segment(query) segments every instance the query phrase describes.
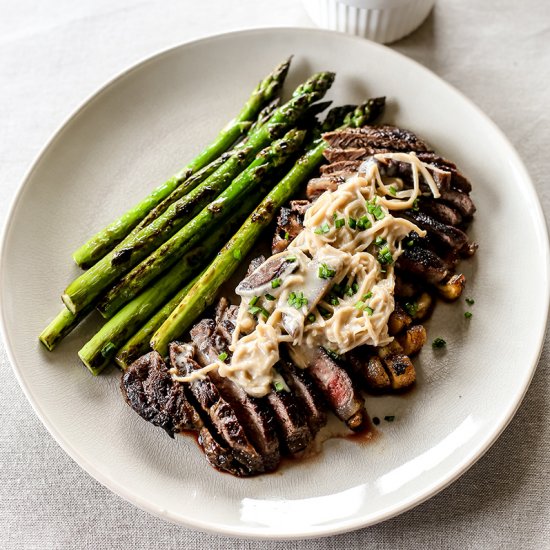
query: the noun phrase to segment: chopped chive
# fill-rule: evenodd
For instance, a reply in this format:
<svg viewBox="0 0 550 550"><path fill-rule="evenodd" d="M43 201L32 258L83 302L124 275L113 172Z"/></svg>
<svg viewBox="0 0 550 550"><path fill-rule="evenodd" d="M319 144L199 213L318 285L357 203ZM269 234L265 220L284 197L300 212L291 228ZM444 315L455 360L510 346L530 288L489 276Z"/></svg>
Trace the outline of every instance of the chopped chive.
<svg viewBox="0 0 550 550"><path fill-rule="evenodd" d="M282 391L284 390L284 386L283 383L278 380L274 380L276 381L273 381L273 386L276 392L277 391Z"/></svg>
<svg viewBox="0 0 550 550"><path fill-rule="evenodd" d="M255 306L257 303L259 299L259 296L255 296L250 300L249 305L251 306Z"/></svg>
<svg viewBox="0 0 550 550"><path fill-rule="evenodd" d="M382 236L377 236L374 241L374 244L379 247L385 244L386 244L386 240L381 237Z"/></svg>
<svg viewBox="0 0 550 550"><path fill-rule="evenodd" d="M223 352L218 355L218 359L223 362L228 358L228 354L225 352Z"/></svg>
<svg viewBox="0 0 550 550"><path fill-rule="evenodd" d="M378 256L378 260L380 264L385 265L389 265L393 263L393 257L390 251L388 246L387 245L380 249Z"/></svg>
<svg viewBox="0 0 550 550"><path fill-rule="evenodd" d="M289 305L298 309L308 304L308 299L304 296L303 292L297 292L299 293L291 292L288 299L288 303Z"/></svg>
<svg viewBox="0 0 550 550"><path fill-rule="evenodd" d="M332 294L330 294L329 297L329 303L334 306L338 306L339 304L339 299L336 295Z"/></svg>
<svg viewBox="0 0 550 550"><path fill-rule="evenodd" d="M311 314L308 314L307 318L309 322L314 322L316 319L315 315L313 313L309 313Z"/></svg>
<svg viewBox="0 0 550 550"><path fill-rule="evenodd" d="M280 278L276 278L271 281L271 286L274 290L275 289L281 286L281 280Z"/></svg>
<svg viewBox="0 0 550 550"><path fill-rule="evenodd" d="M329 224L326 222L324 222L321 226L317 227L314 231L315 234L325 234L329 232L330 230Z"/></svg>
<svg viewBox="0 0 550 550"><path fill-rule="evenodd" d="M373 310L371 307L367 306L365 306L364 311L366 311L367 315L372 316L374 311Z"/></svg>
<svg viewBox="0 0 550 550"><path fill-rule="evenodd" d="M372 296L372 292L370 291L364 295L362 299L366 301L367 300L371 298Z"/></svg>
<svg viewBox="0 0 550 550"><path fill-rule="evenodd" d="M351 286L351 288L354 294L357 293L359 287L357 282L354 282Z"/></svg>
<svg viewBox="0 0 550 550"><path fill-rule="evenodd" d="M468 305L473 305L475 302L475 300L471 298L466 298L465 301Z"/></svg>
<svg viewBox="0 0 550 550"><path fill-rule="evenodd" d="M349 297L353 296L355 293L353 290L353 286L347 286L344 291L344 295L345 295Z"/></svg>
<svg viewBox="0 0 550 550"><path fill-rule="evenodd" d="M340 229L341 228L345 225L345 220L344 218L340 218L335 220L335 225L336 229Z"/></svg>
<svg viewBox="0 0 550 550"><path fill-rule="evenodd" d="M358 301L355 305L354 307L357 309L363 309L365 307L365 303L362 301Z"/></svg>
<svg viewBox="0 0 550 550"><path fill-rule="evenodd" d="M395 416L393 415L389 415L384 417L384 420L388 422L393 422L395 420Z"/></svg>
<svg viewBox="0 0 550 550"><path fill-rule="evenodd" d="M249 313L254 316L261 312L261 310L262 308L258 306L253 306L248 309Z"/></svg>
<svg viewBox="0 0 550 550"><path fill-rule="evenodd" d="M268 293L266 293L265 296L266 299L270 301L274 301L276 298L272 295Z"/></svg>
<svg viewBox="0 0 550 550"><path fill-rule="evenodd" d="M445 347L447 343L443 338L438 337L434 339L432 343L432 347L435 349L440 349Z"/></svg>
<svg viewBox="0 0 550 550"><path fill-rule="evenodd" d="M406 246L410 248L414 246L415 243L414 240L409 240L406 244Z"/></svg>
<svg viewBox="0 0 550 550"><path fill-rule="evenodd" d="M396 196L397 190L394 185L392 185L389 187L389 191L392 196Z"/></svg>
<svg viewBox="0 0 550 550"><path fill-rule="evenodd" d="M404 308L408 314L413 318L416 314L418 310L418 303L416 302L407 302L404 304Z"/></svg>
<svg viewBox="0 0 550 550"><path fill-rule="evenodd" d="M285 240L289 240L290 239L290 235L288 231L286 231L284 237Z"/></svg>
<svg viewBox="0 0 550 550"><path fill-rule="evenodd" d="M285 259L286 261L291 262L291 263L296 261L296 256L287 256Z"/></svg>
<svg viewBox="0 0 550 550"><path fill-rule="evenodd" d="M350 217L348 220L348 224L350 228L351 229L355 229L357 224L357 221L353 218Z"/></svg>
<svg viewBox="0 0 550 550"><path fill-rule="evenodd" d="M464 317L467 319L471 319L473 315L471 312L467 311L464 313Z"/></svg>
<svg viewBox="0 0 550 550"><path fill-rule="evenodd" d="M414 211L418 211L419 209L419 200L417 197L413 202L412 210Z"/></svg>
<svg viewBox="0 0 550 550"><path fill-rule="evenodd" d="M331 267L324 263L323 263L319 265L318 273L318 277L324 279L328 279L334 277L336 274L336 270L332 269Z"/></svg>
<svg viewBox="0 0 550 550"><path fill-rule="evenodd" d="M367 215L363 215L357 222L357 226L360 230L364 230L369 229L372 225L372 224Z"/></svg>

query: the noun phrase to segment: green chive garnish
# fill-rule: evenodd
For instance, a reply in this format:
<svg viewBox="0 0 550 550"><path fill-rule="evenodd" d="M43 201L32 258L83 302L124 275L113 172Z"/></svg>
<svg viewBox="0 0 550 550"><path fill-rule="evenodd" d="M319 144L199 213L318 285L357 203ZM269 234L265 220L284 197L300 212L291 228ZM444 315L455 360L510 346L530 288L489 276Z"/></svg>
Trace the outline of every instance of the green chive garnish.
<svg viewBox="0 0 550 550"><path fill-rule="evenodd" d="M467 319L471 319L473 315L471 312L467 311L464 313L464 317Z"/></svg>
<svg viewBox="0 0 550 550"><path fill-rule="evenodd" d="M440 349L445 347L447 343L443 338L438 337L434 339L432 343L432 347L435 349Z"/></svg>
<svg viewBox="0 0 550 550"><path fill-rule="evenodd" d="M348 220L348 224L350 228L351 229L355 229L357 224L357 221L353 218L350 217Z"/></svg>
<svg viewBox="0 0 550 550"><path fill-rule="evenodd" d="M223 352L218 355L218 359L223 362L228 358L228 354L225 352Z"/></svg>
<svg viewBox="0 0 550 550"><path fill-rule="evenodd" d="M319 267L318 272L318 277L324 279L328 279L334 277L337 271L333 269L325 263L321 263Z"/></svg>
<svg viewBox="0 0 550 550"><path fill-rule="evenodd" d="M270 301L274 301L276 298L272 295L268 293L266 293L265 296L266 299Z"/></svg>
<svg viewBox="0 0 550 550"><path fill-rule="evenodd" d="M276 278L271 281L271 286L274 290L275 289L281 286L281 280L280 278Z"/></svg>
<svg viewBox="0 0 550 550"><path fill-rule="evenodd" d="M471 298L466 298L465 301L468 305L473 305L475 302L475 300Z"/></svg>

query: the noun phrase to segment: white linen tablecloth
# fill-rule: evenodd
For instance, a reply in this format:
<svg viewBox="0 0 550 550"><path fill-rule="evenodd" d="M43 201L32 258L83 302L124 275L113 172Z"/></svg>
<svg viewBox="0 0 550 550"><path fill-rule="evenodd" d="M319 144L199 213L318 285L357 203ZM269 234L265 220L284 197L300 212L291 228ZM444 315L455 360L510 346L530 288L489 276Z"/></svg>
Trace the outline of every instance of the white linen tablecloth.
<svg viewBox="0 0 550 550"><path fill-rule="evenodd" d="M493 548L517 550L550 548L550 349L547 342L530 389L515 419L483 459L449 488L417 508L381 525L324 540L288 542L253 542L207 535L171 525L133 507L97 483L65 454L40 423L17 384L4 349L0 344L0 549L88 548L93 549L237 548L256 549L392 549L425 548L446 549ZM261 26L312 26L298 0L183 1L125 0L0 0L0 224L5 220L12 199L28 168L48 138L87 97L118 73L153 53L192 39L229 30ZM494 0L453 2L441 0L419 31L391 46L425 65L470 97L500 126L520 152L534 180L548 220L550 213L550 9L544 0Z"/></svg>

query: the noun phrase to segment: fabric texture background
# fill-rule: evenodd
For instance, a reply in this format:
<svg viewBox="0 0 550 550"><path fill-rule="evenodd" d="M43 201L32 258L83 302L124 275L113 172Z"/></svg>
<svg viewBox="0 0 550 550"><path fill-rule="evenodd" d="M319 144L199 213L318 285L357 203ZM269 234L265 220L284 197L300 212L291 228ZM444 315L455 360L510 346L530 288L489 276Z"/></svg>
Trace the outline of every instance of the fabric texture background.
<svg viewBox="0 0 550 550"><path fill-rule="evenodd" d="M322 540L286 542L254 542L208 535L171 525L133 507L92 479L65 454L41 424L19 388L1 343L0 355L0 549L156 549L175 548L198 549L374 549L537 549L550 548L550 347L547 341L534 379L521 408L502 436L483 458L448 489L408 513L374 527ZM241 0L237 2L210 0L174 2L147 0L17 0L0 0L0 224L5 221L9 205L24 175L47 140L84 100L118 73L153 53L192 39L229 30L262 26L312 26L298 0ZM499 125L521 154L535 182L548 221L550 214L550 156L547 149L550 144L550 11L545 0L496 0L452 2L441 0L421 28L392 47L422 63L470 97Z"/></svg>

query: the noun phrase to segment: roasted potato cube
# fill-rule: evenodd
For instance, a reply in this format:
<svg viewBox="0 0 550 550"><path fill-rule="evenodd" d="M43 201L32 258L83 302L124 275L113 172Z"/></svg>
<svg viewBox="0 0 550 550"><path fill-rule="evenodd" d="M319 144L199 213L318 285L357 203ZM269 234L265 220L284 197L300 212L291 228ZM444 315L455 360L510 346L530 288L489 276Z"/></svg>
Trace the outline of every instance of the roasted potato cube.
<svg viewBox="0 0 550 550"><path fill-rule="evenodd" d="M414 317L417 320L421 320L425 318L428 314L430 310L433 303L432 297L428 292L423 292L417 300L416 304L417 308L416 313Z"/></svg>
<svg viewBox="0 0 550 550"><path fill-rule="evenodd" d="M366 388L377 391L388 390L391 386L391 381L383 366L381 359L376 356L372 356L363 370L363 372Z"/></svg>
<svg viewBox="0 0 550 550"><path fill-rule="evenodd" d="M399 354L403 352L400 344L395 340L394 340L386 346L378 348L378 354L380 358L384 359L388 356L394 354Z"/></svg>
<svg viewBox="0 0 550 550"><path fill-rule="evenodd" d="M392 389L399 390L406 388L412 385L416 379L416 374L414 366L408 356L403 354L392 354L384 358L386 369L390 379Z"/></svg>
<svg viewBox="0 0 550 550"><path fill-rule="evenodd" d="M390 335L395 335L399 333L407 327L412 323L412 319L410 315L400 306L397 303L394 310L390 315L388 322L388 329Z"/></svg>
<svg viewBox="0 0 550 550"><path fill-rule="evenodd" d="M424 345L426 343L427 337L425 328L421 325L415 325L407 330L404 334L396 337L396 338L403 349L403 353L406 355L411 356L418 353Z"/></svg>
<svg viewBox="0 0 550 550"><path fill-rule="evenodd" d="M449 279L446 283L437 285L438 293L445 299L451 301L458 299L461 295L465 287L466 279L463 274L456 274Z"/></svg>

